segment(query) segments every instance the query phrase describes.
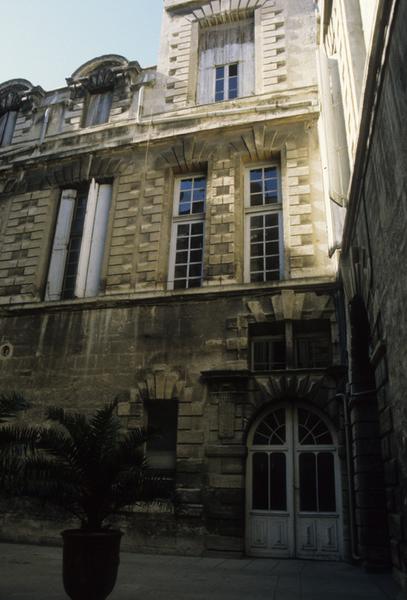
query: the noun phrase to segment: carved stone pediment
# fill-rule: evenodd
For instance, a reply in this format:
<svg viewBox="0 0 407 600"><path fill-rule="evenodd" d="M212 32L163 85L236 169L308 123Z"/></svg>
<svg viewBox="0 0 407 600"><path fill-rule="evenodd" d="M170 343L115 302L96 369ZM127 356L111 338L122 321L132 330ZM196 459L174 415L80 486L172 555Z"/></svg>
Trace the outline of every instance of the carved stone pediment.
<svg viewBox="0 0 407 600"><path fill-rule="evenodd" d="M12 110L18 110L21 103L21 97L16 91L12 89L8 89L0 93L0 115Z"/></svg>
<svg viewBox="0 0 407 600"><path fill-rule="evenodd" d="M324 380L324 375L320 373L316 374L302 373L296 374L292 373L277 374L264 377L258 376L255 378L259 387L270 400L285 400L290 398L310 400L314 398L321 386Z"/></svg>
<svg viewBox="0 0 407 600"><path fill-rule="evenodd" d="M113 88L115 83L115 75L111 69L107 68L101 68L91 73L87 79L82 82L87 91L91 93L102 92Z"/></svg>
<svg viewBox="0 0 407 600"><path fill-rule="evenodd" d="M2 84L0 87L0 115L7 112L21 109L26 110L30 110L38 104L44 94L44 90L39 86L34 87L29 81L18 79L16 80L11 80Z"/></svg>
<svg viewBox="0 0 407 600"><path fill-rule="evenodd" d="M137 386L140 398L144 401L153 400L170 400L179 398L185 386L185 380L181 373L176 371L163 368L154 370L143 370L138 373L137 380Z"/></svg>

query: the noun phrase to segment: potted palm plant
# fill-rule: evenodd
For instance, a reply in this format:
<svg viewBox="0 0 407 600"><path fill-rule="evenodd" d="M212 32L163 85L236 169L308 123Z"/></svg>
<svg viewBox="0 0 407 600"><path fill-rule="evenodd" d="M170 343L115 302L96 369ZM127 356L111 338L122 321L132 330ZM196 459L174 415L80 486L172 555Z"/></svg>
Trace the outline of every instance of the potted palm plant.
<svg viewBox="0 0 407 600"><path fill-rule="evenodd" d="M99 409L90 419L79 413L71 413L59 408L49 408L47 416L52 425L37 429L37 448L23 460L22 490L24 494L40 498L45 502L62 508L79 519L80 528L62 531L63 545L63 580L65 591L72 600L104 600L111 593L116 581L122 532L109 526L109 518L124 507L152 497L159 492L157 480L147 471L143 448L150 434L142 428L123 434L116 414L117 400Z"/></svg>
<svg viewBox="0 0 407 600"><path fill-rule="evenodd" d="M17 480L16 474L21 463L21 458L22 450L29 451L33 449L37 438L36 432L29 426L25 426L20 423L16 424L15 420L18 413L24 411L30 407L29 401L21 394L14 392L8 393L0 393L0 495L8 494L12 491Z"/></svg>

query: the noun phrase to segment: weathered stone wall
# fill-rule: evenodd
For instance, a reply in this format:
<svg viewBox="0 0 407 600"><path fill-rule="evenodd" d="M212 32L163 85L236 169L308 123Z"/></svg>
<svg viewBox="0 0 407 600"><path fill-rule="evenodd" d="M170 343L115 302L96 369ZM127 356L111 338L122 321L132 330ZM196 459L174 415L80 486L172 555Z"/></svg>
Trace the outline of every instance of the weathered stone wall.
<svg viewBox="0 0 407 600"><path fill-rule="evenodd" d="M254 16L254 30L256 61L255 68L256 75L255 94L281 92L296 88L316 85L315 44L316 28L313 3L309 0L299 0L288 2L277 0L254 1L249 4L240 4L230 0L221 3L216 0L208 0L199 6L193 3L188 4L175 2L166 3L162 31L162 45L157 69L160 83L164 92L165 103L157 110L172 110L195 104L195 89L200 27L214 27L218 24L230 22L250 16ZM152 100L159 103L159 97Z"/></svg>
<svg viewBox="0 0 407 600"><path fill-rule="evenodd" d="M315 122L309 121L273 127L260 125L225 134L219 146L212 134L203 134L189 142L191 148L199 149L198 157L186 155L186 142L144 147L111 159L107 153L77 163L77 159L68 159L48 166L47 172L38 173L27 170L18 185L32 192L7 194L1 202L4 233L0 242L0 303L42 301L60 194L58 186L49 187L49 179L67 186L83 181L85 172L90 177L112 177L114 181L113 203L106 249L102 291L108 295L149 291L164 291L167 287L174 189L174 180L184 161L183 172L188 173L187 165L197 172L206 173L208 178L205 226L204 286L244 284L244 258L248 250L245 238L244 197L246 169L253 164L275 160L280 162L284 229L285 279L333 276L334 265L327 256L328 242Z"/></svg>
<svg viewBox="0 0 407 600"><path fill-rule="evenodd" d="M332 296L328 293L318 295L306 290L298 294L286 289L283 295L255 292L244 295L229 293L171 299L126 302L121 306L107 304L96 309L77 308L18 310L1 320L1 339L7 341L10 352L0 356L0 373L3 390L19 390L33 400L34 407L29 419L41 422L45 406L52 404L88 413L118 394L120 399L119 414L126 430L144 424L144 398L176 398L178 403L176 486L175 502L162 509L127 514L121 524L128 533L128 547L153 551L199 553L214 551L244 553L246 435L254 417L272 401L268 378L252 379L248 370L248 327L250 323L289 318L324 318L332 321L333 363L338 364L338 333ZM311 381L305 373L289 377L286 384L278 379L282 394L273 400L279 402L291 393L322 409L341 431L340 405L333 401L337 383L321 372L312 374ZM59 525L57 514L52 518L34 512L23 519L24 505L15 505L13 509L6 509L0 535L13 540L41 539L56 542ZM218 380L216 374L222 369L231 373ZM215 372L215 380L209 375L202 376L202 372ZM340 454L342 458L344 439L340 437ZM290 385L290 393L283 385Z"/></svg>
<svg viewBox="0 0 407 600"><path fill-rule="evenodd" d="M407 50L405 32L407 21L407 8L404 2L399 2L391 33L389 50L381 89L379 93L375 123L368 150L365 150L366 165L359 196L353 200L358 204L350 230L349 248L343 260L342 269L348 301L357 296L362 298L368 317L370 329L370 359L375 371L375 377L381 446L381 458L384 468L387 513L393 566L399 571L401 579L405 585L407 568L407 546L404 522L406 517L405 504L407 485L406 441L407 409L405 394L407 387L407 366L405 354L405 344L407 337L407 322L405 316L407 285L405 259L407 249L405 232L407 199L405 167L407 163L407 115L406 92L407 80L402 58ZM372 465L375 459L369 458L369 445L363 449L361 460Z"/></svg>

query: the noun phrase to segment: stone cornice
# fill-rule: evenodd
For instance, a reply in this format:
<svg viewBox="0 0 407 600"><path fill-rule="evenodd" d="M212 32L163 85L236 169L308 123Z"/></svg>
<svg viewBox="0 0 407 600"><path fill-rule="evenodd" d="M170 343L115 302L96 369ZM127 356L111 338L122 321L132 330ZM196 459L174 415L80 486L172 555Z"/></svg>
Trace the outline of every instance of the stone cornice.
<svg viewBox="0 0 407 600"><path fill-rule="evenodd" d="M277 125L286 122L318 118L319 110L316 87L312 86L289 93L269 94L218 105L195 106L172 112L164 113L139 121L135 118L50 136L41 145L36 141L10 145L0 150L0 178L2 171L8 171L13 165L17 166L22 165L25 169L29 164L42 163L46 160L64 158L82 153L101 151L100 147L111 150L146 143L150 145L181 136L225 129L224 119L231 116L234 120L229 122L228 131L254 123L273 122Z"/></svg>

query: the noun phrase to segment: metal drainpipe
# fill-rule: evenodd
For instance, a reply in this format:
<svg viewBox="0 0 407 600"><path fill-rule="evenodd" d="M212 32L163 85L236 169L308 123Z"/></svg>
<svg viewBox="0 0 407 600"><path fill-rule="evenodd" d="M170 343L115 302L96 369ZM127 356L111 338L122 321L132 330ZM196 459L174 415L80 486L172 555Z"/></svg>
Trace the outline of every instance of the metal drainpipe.
<svg viewBox="0 0 407 600"><path fill-rule="evenodd" d="M44 114L44 118L43 123L41 129L38 145L41 145L44 141L45 136L47 131L50 113L50 107L47 107L47 108Z"/></svg>
<svg viewBox="0 0 407 600"><path fill-rule="evenodd" d="M348 491L350 526L351 550L352 560L359 561L361 560L361 556L356 553L356 537L355 514L354 489L353 478L353 466L351 458L351 450L350 427L348 404L348 394L340 393L335 396L337 398L341 398L343 402L344 414L346 457L347 471Z"/></svg>
<svg viewBox="0 0 407 600"><path fill-rule="evenodd" d="M146 85L142 84L139 89L139 93L137 101L136 122L137 124L141 124L141 115L143 107L144 95L144 90L145 86Z"/></svg>

